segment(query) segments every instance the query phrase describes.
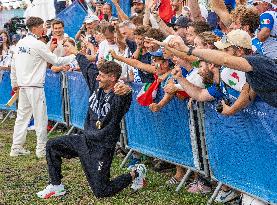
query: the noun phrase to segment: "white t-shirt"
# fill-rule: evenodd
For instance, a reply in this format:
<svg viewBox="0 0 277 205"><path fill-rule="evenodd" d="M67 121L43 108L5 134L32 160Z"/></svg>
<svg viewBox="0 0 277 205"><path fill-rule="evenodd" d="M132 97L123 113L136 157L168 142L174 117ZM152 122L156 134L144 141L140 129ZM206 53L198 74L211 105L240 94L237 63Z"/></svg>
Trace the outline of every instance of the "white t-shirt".
<svg viewBox="0 0 277 205"><path fill-rule="evenodd" d="M198 68L193 68L193 70L189 72L186 78L189 82L199 87L204 88L205 88L205 84L204 86L202 77L198 74Z"/></svg>
<svg viewBox="0 0 277 205"><path fill-rule="evenodd" d="M107 40L102 41L99 45L98 55L98 59L104 59L109 60L109 52L110 50L114 50L116 54L119 54L119 49L117 45L116 44L110 45Z"/></svg>
<svg viewBox="0 0 277 205"><path fill-rule="evenodd" d="M223 68L220 75L221 75L221 79L228 85L232 88L240 92L242 89L242 88L246 82L245 72L235 70L225 67L221 67Z"/></svg>

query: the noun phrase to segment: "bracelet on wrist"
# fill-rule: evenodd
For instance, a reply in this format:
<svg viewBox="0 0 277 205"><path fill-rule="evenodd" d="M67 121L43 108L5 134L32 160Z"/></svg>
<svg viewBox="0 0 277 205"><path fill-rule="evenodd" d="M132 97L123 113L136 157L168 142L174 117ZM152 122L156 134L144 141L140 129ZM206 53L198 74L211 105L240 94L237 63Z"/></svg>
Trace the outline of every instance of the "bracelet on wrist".
<svg viewBox="0 0 277 205"><path fill-rule="evenodd" d="M192 55L192 53L195 48L196 47L191 46L187 46L189 47L188 53L187 51L187 55L190 55L188 56Z"/></svg>

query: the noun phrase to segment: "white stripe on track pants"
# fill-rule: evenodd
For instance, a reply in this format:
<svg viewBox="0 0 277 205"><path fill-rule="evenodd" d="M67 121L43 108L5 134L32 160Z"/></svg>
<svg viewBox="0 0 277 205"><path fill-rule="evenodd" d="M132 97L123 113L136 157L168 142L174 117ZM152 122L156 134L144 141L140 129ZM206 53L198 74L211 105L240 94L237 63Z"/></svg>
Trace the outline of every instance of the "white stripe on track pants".
<svg viewBox="0 0 277 205"><path fill-rule="evenodd" d="M17 113L17 117L15 122L13 138L13 142L12 149L19 146L23 146L26 140L27 130L28 124L32 115L34 116L35 129L37 137L37 145L36 150L39 151L45 149L46 144L47 140L47 125L48 121L46 103L44 88L29 87L31 88L20 88L19 93L19 99Z"/></svg>

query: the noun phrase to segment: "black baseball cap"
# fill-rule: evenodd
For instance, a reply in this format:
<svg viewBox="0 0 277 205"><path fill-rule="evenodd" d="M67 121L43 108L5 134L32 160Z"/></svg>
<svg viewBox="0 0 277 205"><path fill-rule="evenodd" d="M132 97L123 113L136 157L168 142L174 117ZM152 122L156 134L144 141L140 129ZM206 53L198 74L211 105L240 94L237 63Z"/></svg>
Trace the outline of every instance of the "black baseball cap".
<svg viewBox="0 0 277 205"><path fill-rule="evenodd" d="M192 21L187 17L183 16L180 16L177 20L174 26L180 27L183 28L187 28L189 23Z"/></svg>

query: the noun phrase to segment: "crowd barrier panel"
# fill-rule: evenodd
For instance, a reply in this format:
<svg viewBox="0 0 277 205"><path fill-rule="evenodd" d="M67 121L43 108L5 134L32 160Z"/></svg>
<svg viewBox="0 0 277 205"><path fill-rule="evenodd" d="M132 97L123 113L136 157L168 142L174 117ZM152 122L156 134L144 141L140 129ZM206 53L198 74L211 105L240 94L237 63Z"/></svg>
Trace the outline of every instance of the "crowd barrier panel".
<svg viewBox="0 0 277 205"><path fill-rule="evenodd" d="M57 17L58 18L64 21L64 27L65 33L67 33L70 37L74 38L78 31L81 27L86 16L87 16L87 12L84 8L79 2L80 1L74 1L71 5L58 14Z"/></svg>
<svg viewBox="0 0 277 205"><path fill-rule="evenodd" d="M258 100L250 106L233 116L226 117L220 114L215 111L216 103L205 103L205 132L209 159L211 171L214 178L221 182L219 185L225 184L235 189L253 196L267 202L277 204L277 129L277 109L270 106L264 102ZM215 197L215 194L210 201Z"/></svg>
<svg viewBox="0 0 277 205"><path fill-rule="evenodd" d="M89 104L89 90L86 82L81 72L67 72L66 77L67 75L67 83L68 83L67 87L69 106L70 111L69 124L75 127L82 129L84 128L84 124Z"/></svg>
<svg viewBox="0 0 277 205"><path fill-rule="evenodd" d="M0 71L1 72L3 72L2 75L0 73L0 110L16 111L16 104L12 105L11 107L7 107L6 104L10 99L12 97L11 94L12 90L11 83L10 75L10 71Z"/></svg>
<svg viewBox="0 0 277 205"><path fill-rule="evenodd" d="M54 72L49 69L47 69L46 74L44 90L45 88L45 94L47 106L47 112L49 121L50 120L55 121L58 123L65 123L64 102L63 92L62 88L63 76L61 72L57 73Z"/></svg>
<svg viewBox="0 0 277 205"><path fill-rule="evenodd" d="M187 101L181 101L175 98L168 103L160 112L153 113L148 107L143 107L137 103L136 98L140 90L142 85L133 84L133 100L130 108L126 116L126 124L128 140L128 147L131 149L122 164L123 165L132 152L135 151L142 153L148 156L151 156L188 168L188 171L183 179L182 184L177 188L177 192L181 186L187 179L192 170L197 171L201 171L196 168L193 156L193 151L192 149L189 123L189 112L187 108ZM158 102L162 95L162 91L158 91Z"/></svg>

